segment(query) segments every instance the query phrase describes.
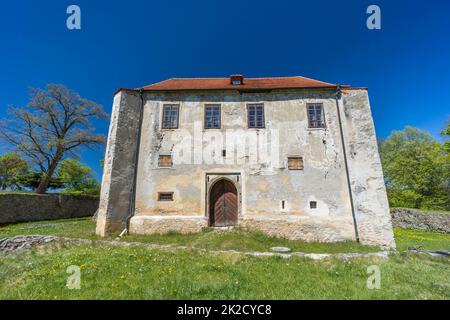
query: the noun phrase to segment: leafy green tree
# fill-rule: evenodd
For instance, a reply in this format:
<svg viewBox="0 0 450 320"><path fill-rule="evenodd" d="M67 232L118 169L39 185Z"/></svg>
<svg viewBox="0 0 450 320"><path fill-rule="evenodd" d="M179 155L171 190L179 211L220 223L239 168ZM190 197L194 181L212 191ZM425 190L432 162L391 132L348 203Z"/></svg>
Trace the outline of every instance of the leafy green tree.
<svg viewBox="0 0 450 320"><path fill-rule="evenodd" d="M393 131L390 136L380 143L380 151L385 179L386 185L391 206L398 207L407 207L429 209L450 210L450 187L449 189L450 166L449 159L443 145L437 141L427 132L413 127L407 126L401 131Z"/></svg>
<svg viewBox="0 0 450 320"><path fill-rule="evenodd" d="M10 153L6 153L0 157L0 188L5 191L7 188L14 189L20 189L20 187L17 183L17 177L22 174L26 172L28 168L27 162L22 159L18 154Z"/></svg>
<svg viewBox="0 0 450 320"><path fill-rule="evenodd" d="M15 179L15 183L21 188L36 189L39 185L42 179L42 173L38 172L27 172L20 175L18 175ZM48 189L60 189L64 187L63 183L60 178L55 177L53 177L49 180Z"/></svg>
<svg viewBox="0 0 450 320"><path fill-rule="evenodd" d="M449 123L446 129L441 132L442 135L446 137L449 137L450 139L450 123ZM448 153L450 153L450 140L446 140L444 143L444 146Z"/></svg>
<svg viewBox="0 0 450 320"><path fill-rule="evenodd" d="M62 161L60 165L58 170L57 177L63 182L65 189L66 193L77 194L88 194L95 195L99 194L100 190L100 186L97 180L93 176L91 168L81 163L75 159L68 158Z"/></svg>
<svg viewBox="0 0 450 320"><path fill-rule="evenodd" d="M30 102L24 107L10 109L10 116L0 123L0 137L15 149L19 153L25 157L41 171L41 180L36 189L37 194L45 193L52 177L61 161L69 154L73 154L82 147L93 147L104 143L105 137L96 133L91 121L96 118L105 119L106 115L101 105L81 97L76 93L62 85L49 84L45 90L37 89L31 89L31 95Z"/></svg>

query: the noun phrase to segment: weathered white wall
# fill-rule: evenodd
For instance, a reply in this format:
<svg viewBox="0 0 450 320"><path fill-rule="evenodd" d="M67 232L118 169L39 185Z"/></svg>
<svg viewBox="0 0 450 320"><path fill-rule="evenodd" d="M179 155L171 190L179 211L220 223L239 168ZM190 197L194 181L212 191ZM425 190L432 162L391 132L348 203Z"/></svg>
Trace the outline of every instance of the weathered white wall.
<svg viewBox="0 0 450 320"><path fill-rule="evenodd" d="M388 201L377 143L367 90L362 89L344 90L340 101L342 122L344 133L350 178L357 225L361 242L365 244L372 244L390 247L395 247Z"/></svg>
<svg viewBox="0 0 450 320"><path fill-rule="evenodd" d="M239 177L239 222L241 226L258 229L272 235L311 241L332 241L355 240L355 228L350 202L335 96L335 91L309 89L266 93L241 94L232 92L148 93L144 95L143 120L138 167L135 214L130 223L130 231L136 233L148 233L172 231L188 232L197 231L208 225L207 200L207 176L215 177L228 173ZM339 102L358 232L362 243L390 246L395 246L372 118L366 90L345 90ZM132 201L132 191L141 101L138 92L122 91L115 96L107 148L97 228L97 233L102 235L126 228ZM308 102L323 102L327 125L325 129L308 129L306 106ZM246 103L264 103L266 129L247 129ZM176 103L180 105L179 128L174 130L160 129L163 103ZM204 104L219 103L222 108L222 129L203 129ZM256 135L260 141L267 141L267 155L258 157L257 163L249 163L255 155L255 143L247 143ZM304 159L304 171L287 170L287 155L301 155ZM158 168L158 155L172 153L175 164L173 168ZM230 148L230 139L221 142L221 133L228 138L229 128L239 133L233 137L242 153L236 156L237 151ZM218 163L201 163L200 150L218 155ZM157 202L158 192L174 192L174 202ZM309 209L309 201L318 201L317 209ZM222 149L227 149L227 158L220 157ZM186 150L185 145L191 145L192 149ZM261 139L269 134L270 140ZM284 199L285 209L280 208ZM270 161L274 155L277 161Z"/></svg>
<svg viewBox="0 0 450 320"><path fill-rule="evenodd" d="M135 153L137 149L137 138L140 114L141 100L138 93L133 92L121 91L116 94L114 99L107 144L104 166L96 232L103 236L111 232L120 232L127 227L127 222L130 212L130 204L132 197L133 178L135 170Z"/></svg>
<svg viewBox="0 0 450 320"><path fill-rule="evenodd" d="M354 240L355 236L348 192L334 92L305 91L252 94L243 94L220 92L206 93L185 93L149 94L145 96L145 102L136 196L136 214L131 221L131 232L145 233L160 230L179 230L182 223L184 230L196 231L207 225L205 173L238 172L242 178L242 207L240 221L241 226L257 228L271 234L297 239L320 241ZM267 158L260 158L257 164L249 164L248 160L254 152L252 146L245 150L245 164L205 164L176 164L171 169L157 168L159 152L172 152L175 163L178 157L183 157L177 152L181 144L192 143L185 137L193 137L194 143L200 144L206 149L212 145L217 146L217 153L221 152L223 143L209 142L210 138L219 132L224 133L228 129L242 130L238 138L238 145L242 145L251 135L261 135L275 131L279 137L279 165L270 163ZM266 123L266 129L247 129L246 103L264 103ZM327 127L323 129L308 129L306 102L323 102ZM163 103L176 103L180 105L179 130L160 130ZM204 104L219 103L222 107L222 129L203 129ZM304 171L291 171L286 168L287 155L302 155L304 159ZM174 192L174 202L157 202L157 193ZM308 201L317 201L318 209L310 209ZM286 202L286 210L281 209L281 200ZM231 150L227 148L227 158L232 156ZM191 157L199 156L192 152ZM268 150L272 150L269 142Z"/></svg>

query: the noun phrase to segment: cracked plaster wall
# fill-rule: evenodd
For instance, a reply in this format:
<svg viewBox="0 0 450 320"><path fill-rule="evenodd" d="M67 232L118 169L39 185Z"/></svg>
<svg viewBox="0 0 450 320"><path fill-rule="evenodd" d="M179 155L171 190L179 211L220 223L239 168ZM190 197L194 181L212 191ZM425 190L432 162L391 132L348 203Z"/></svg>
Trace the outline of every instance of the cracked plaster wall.
<svg viewBox="0 0 450 320"><path fill-rule="evenodd" d="M130 222L130 232L135 233L153 233L173 231L195 232L208 225L206 176L230 173L239 174L239 224L243 227L258 229L275 236L312 241L333 241L356 240L349 195L334 91L309 89L292 91L274 91L270 93L205 92L161 93L145 94L134 215ZM394 247L393 236L369 102L366 90L350 90L344 92L340 102L351 184L360 238L363 243ZM136 136L139 119L139 94L122 91L115 97L105 162L97 232L102 235L125 226L128 217L134 168L133 163L137 141ZM247 103L265 103L265 129L247 129ZM306 103L323 103L326 122L326 129L308 129ZM174 130L161 130L162 107L167 103L180 104L179 128ZM203 130L204 104L221 104L221 129ZM296 155L304 157L304 171L287 170L287 155ZM173 168L158 168L159 154L172 154L174 162ZM157 200L158 192L174 192L174 201L164 202ZM202 152L215 154L217 163L201 163ZM266 147L266 154L257 154L256 145ZM317 208L310 209L310 201L317 202ZM226 157L221 157L222 149L226 149ZM228 136L229 129L236 134L232 137ZM248 143L256 136L258 143Z"/></svg>

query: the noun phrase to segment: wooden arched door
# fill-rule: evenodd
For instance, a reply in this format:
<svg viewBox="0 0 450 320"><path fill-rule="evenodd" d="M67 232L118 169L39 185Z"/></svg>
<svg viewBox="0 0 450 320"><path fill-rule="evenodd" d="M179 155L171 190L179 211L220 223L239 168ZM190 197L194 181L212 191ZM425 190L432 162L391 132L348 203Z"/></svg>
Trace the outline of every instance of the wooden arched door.
<svg viewBox="0 0 450 320"><path fill-rule="evenodd" d="M216 182L213 186L210 193L210 226L223 227L236 225L238 220L238 205L237 190L235 186L230 180L223 179Z"/></svg>

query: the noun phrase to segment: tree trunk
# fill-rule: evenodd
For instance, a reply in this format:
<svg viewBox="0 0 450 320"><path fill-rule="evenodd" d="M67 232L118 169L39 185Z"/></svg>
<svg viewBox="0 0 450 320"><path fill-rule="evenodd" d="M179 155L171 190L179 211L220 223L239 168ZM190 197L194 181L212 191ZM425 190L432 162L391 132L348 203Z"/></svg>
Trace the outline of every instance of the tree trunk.
<svg viewBox="0 0 450 320"><path fill-rule="evenodd" d="M58 164L62 157L61 156L57 156L53 161L49 167L47 172L43 175L39 184L39 185L35 191L38 194L45 194L48 188L50 181L51 178Z"/></svg>
<svg viewBox="0 0 450 320"><path fill-rule="evenodd" d="M38 194L45 194L48 188L49 183L50 179L50 177L49 173L45 173L42 177L40 182L39 185L35 191Z"/></svg>

